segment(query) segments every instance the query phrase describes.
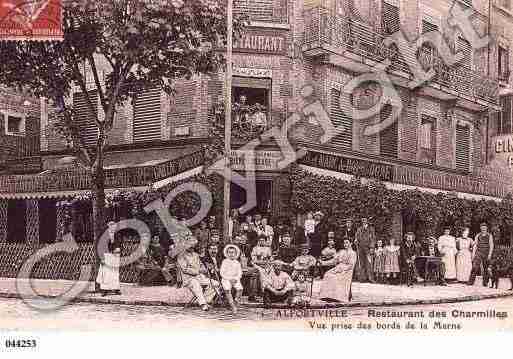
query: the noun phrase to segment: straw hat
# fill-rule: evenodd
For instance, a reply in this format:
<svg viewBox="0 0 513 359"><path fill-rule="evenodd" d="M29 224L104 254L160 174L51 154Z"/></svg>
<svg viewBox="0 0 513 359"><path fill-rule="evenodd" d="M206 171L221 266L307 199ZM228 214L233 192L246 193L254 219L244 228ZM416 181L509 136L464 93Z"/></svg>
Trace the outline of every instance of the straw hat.
<svg viewBox="0 0 513 359"><path fill-rule="evenodd" d="M223 253L226 258L228 258L228 250L232 248L235 249L236 253L236 258L239 258L240 254L240 249L237 245L231 244L229 244L224 247Z"/></svg>

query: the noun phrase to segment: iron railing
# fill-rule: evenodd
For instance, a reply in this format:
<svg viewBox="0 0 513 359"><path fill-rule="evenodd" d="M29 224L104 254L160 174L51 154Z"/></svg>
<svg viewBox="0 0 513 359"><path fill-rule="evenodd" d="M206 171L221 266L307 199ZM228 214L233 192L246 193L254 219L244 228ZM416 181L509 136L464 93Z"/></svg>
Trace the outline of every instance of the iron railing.
<svg viewBox="0 0 513 359"><path fill-rule="evenodd" d="M495 79L457 64L453 66L447 66L438 56L434 56L424 49L406 54L400 54L395 45L385 46L385 40L388 36L376 31L366 24L337 14L333 11L322 7L315 7L304 11L305 25L305 32L303 46L303 51L319 49L341 53L348 51L360 58L362 62L370 60L378 62L388 59L392 62L389 70L400 70L410 75L411 73L408 63L413 63L417 60L427 68L431 68L435 71L435 75L431 82L441 86L444 90L454 91L463 96L492 103L498 104L499 81Z"/></svg>

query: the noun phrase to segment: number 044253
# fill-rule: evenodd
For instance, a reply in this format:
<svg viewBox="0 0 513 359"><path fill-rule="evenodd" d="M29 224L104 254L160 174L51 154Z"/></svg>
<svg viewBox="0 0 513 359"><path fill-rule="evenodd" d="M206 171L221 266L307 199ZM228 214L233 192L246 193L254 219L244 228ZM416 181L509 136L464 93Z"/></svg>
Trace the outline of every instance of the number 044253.
<svg viewBox="0 0 513 359"><path fill-rule="evenodd" d="M32 339L6 339L5 342L5 347L8 348L34 348L38 345L37 344L36 340Z"/></svg>

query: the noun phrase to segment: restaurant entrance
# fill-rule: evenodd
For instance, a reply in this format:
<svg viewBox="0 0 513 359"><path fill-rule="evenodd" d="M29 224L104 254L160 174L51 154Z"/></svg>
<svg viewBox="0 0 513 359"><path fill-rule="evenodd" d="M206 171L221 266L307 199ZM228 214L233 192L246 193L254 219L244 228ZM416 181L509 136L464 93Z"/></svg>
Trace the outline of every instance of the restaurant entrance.
<svg viewBox="0 0 513 359"><path fill-rule="evenodd" d="M257 206L244 214L253 215L258 213L263 215L270 216L272 211L272 188L273 184L272 180L256 180L256 192ZM242 207L246 202L247 194L246 189L241 187L234 183L231 183L230 208L235 209Z"/></svg>

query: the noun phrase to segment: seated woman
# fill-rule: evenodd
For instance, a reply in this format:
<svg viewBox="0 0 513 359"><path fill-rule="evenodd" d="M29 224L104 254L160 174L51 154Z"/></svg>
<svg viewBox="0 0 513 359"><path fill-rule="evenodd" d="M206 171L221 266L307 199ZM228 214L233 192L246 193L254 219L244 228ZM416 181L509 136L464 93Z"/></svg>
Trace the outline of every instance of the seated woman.
<svg viewBox="0 0 513 359"><path fill-rule="evenodd" d="M291 278L295 279L300 271L305 271L311 277L315 277L315 267L317 262L316 258L309 254L310 252L310 248L306 243L300 247L301 253L290 265L293 267L294 271Z"/></svg>
<svg viewBox="0 0 513 359"><path fill-rule="evenodd" d="M327 272L326 273L322 282L321 281L320 298L325 301L348 302L351 298L351 286L353 273L357 258L356 253L352 250L350 241L346 238L343 244L344 248L338 252L331 262L335 267Z"/></svg>
<svg viewBox="0 0 513 359"><path fill-rule="evenodd" d="M320 273L322 278L326 272L334 267L333 263L332 265L332 260L334 259L337 252L335 248L335 243L334 238L329 237L328 242L328 246L322 250L321 255L319 262L321 273Z"/></svg>
<svg viewBox="0 0 513 359"><path fill-rule="evenodd" d="M151 240L150 244L145 253L140 259L137 265L137 268L139 272L139 278L138 282L141 286L172 285L176 284L176 274L172 272L167 260L167 256L163 248L160 246L159 237L155 235Z"/></svg>

